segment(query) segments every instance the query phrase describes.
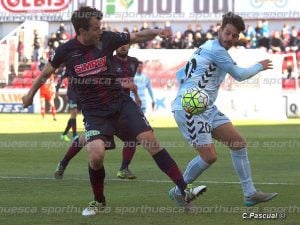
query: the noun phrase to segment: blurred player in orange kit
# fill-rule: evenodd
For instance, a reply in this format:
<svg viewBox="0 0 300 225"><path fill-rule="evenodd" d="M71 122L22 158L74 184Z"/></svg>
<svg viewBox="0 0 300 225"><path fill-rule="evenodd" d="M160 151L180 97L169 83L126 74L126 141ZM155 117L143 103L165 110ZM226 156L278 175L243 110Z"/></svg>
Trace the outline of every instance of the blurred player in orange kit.
<svg viewBox="0 0 300 225"><path fill-rule="evenodd" d="M43 118L45 117L46 109L46 101L49 103L52 116L53 116L53 120L56 121L56 109L54 103L55 94L55 90L54 75L52 74L48 80L41 86L40 91L41 109L41 113Z"/></svg>

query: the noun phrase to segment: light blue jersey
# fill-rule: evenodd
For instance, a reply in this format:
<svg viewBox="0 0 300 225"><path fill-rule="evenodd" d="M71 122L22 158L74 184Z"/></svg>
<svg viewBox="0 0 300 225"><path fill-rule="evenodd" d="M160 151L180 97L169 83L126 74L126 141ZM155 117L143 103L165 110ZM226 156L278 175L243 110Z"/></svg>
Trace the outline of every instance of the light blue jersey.
<svg viewBox="0 0 300 225"><path fill-rule="evenodd" d="M212 143L211 131L216 128L222 125L230 122L229 118L221 112L218 109L214 104L221 84L225 78L226 74L228 73L236 80L241 81L249 78L253 76L263 69L262 65L258 63L251 67L247 68L241 68L235 65L233 60L225 48L221 46L217 39L208 41L198 48L189 60L185 67L181 68L176 74L179 85L179 89L173 104L173 110L175 119L182 134L192 145L200 146ZM182 93L192 87L199 87L207 92L210 100L208 109L204 113L197 115L192 115L185 112L182 107L181 102Z"/></svg>
<svg viewBox="0 0 300 225"><path fill-rule="evenodd" d="M225 48L221 46L218 40L210 40L205 43L196 50L191 57L185 67L181 68L176 74L177 79L179 84L179 89L173 105L173 110L182 110L181 101L181 97L183 92L189 88L198 86L202 89L204 89L209 96L211 106L216 100L218 94L219 88L225 77L228 72L235 80L241 81L249 78L257 73L262 70L262 64L256 64L249 68L241 68L236 66L235 63Z"/></svg>
<svg viewBox="0 0 300 225"><path fill-rule="evenodd" d="M134 77L134 82L137 86L137 91L140 98L142 102L141 108L144 113L146 111L147 101L146 90L147 90L152 100L152 102L154 102L154 98L150 80L144 73L136 73ZM131 97L135 98L133 96L131 93Z"/></svg>

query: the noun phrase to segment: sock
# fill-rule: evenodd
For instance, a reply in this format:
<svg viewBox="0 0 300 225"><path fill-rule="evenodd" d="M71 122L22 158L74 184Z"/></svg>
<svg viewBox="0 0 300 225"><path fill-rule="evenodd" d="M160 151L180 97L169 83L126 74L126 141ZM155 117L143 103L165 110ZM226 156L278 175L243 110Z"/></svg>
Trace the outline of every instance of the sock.
<svg viewBox="0 0 300 225"><path fill-rule="evenodd" d="M77 128L76 119L69 119L71 120L71 124L73 135L73 137L76 137L77 135Z"/></svg>
<svg viewBox="0 0 300 225"><path fill-rule="evenodd" d="M51 112L54 119L55 119L56 113L56 108L55 107L51 107Z"/></svg>
<svg viewBox="0 0 300 225"><path fill-rule="evenodd" d="M248 197L252 195L256 192L256 190L253 183L251 175L250 165L247 154L247 148L242 148L244 149L236 150L231 150L231 156L234 168L240 179L241 184L243 189L244 195Z"/></svg>
<svg viewBox="0 0 300 225"><path fill-rule="evenodd" d="M63 135L67 135L67 134L72 126L72 121L71 117L68 121L67 125L64 132L63 131Z"/></svg>
<svg viewBox="0 0 300 225"><path fill-rule="evenodd" d="M104 167L98 170L96 170L92 169L89 165L89 171L90 181L93 191L94 196L94 200L98 202L105 203L104 189L104 185L105 171Z"/></svg>
<svg viewBox="0 0 300 225"><path fill-rule="evenodd" d="M125 146L123 147L122 156L122 163L120 169L120 170L127 169L133 157L136 150L136 149L135 145L134 147L129 147Z"/></svg>
<svg viewBox="0 0 300 225"><path fill-rule="evenodd" d="M184 189L185 189L187 185L184 180L182 174L174 160L172 158L166 150L165 148L154 155L152 156L158 166L162 171L168 175L171 180L175 183L180 190L182 195L185 195Z"/></svg>
<svg viewBox="0 0 300 225"><path fill-rule="evenodd" d="M45 116L45 107L41 107L41 112L43 119Z"/></svg>
<svg viewBox="0 0 300 225"><path fill-rule="evenodd" d="M62 160L61 159L60 165L64 167L62 168L66 168L70 160L85 146L83 145L84 146L79 145L79 138L76 138L72 143L67 152Z"/></svg>
<svg viewBox="0 0 300 225"><path fill-rule="evenodd" d="M201 157L202 156L198 155L195 157L189 162L183 175L184 179L184 181L188 184L193 183L210 165L205 162ZM176 187L175 190L176 194L181 194L181 193L178 187Z"/></svg>

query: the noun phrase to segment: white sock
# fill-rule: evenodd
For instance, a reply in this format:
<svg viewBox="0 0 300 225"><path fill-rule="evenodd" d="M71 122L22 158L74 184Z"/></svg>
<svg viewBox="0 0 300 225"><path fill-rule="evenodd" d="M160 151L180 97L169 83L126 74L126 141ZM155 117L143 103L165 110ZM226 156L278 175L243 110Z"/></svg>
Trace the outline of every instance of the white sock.
<svg viewBox="0 0 300 225"><path fill-rule="evenodd" d="M198 155L192 159L188 164L186 169L183 175L184 179L184 181L188 184L193 183L202 173L202 172L206 170L210 165L205 162L200 156L201 155ZM176 186L175 191L175 193L179 195L181 194L180 190Z"/></svg>
<svg viewBox="0 0 300 225"><path fill-rule="evenodd" d="M242 148L244 149L236 150L231 150L231 155L232 161L234 168L240 179L240 180L244 194L244 196L248 197L252 195L256 192L252 179L250 165L248 158L247 152L247 148Z"/></svg>

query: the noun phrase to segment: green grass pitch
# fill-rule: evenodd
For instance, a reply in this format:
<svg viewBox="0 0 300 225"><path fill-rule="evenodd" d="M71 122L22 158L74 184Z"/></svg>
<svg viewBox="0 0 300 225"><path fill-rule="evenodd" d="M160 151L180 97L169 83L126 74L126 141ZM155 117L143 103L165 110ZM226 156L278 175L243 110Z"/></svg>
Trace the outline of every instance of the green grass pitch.
<svg viewBox="0 0 300 225"><path fill-rule="evenodd" d="M121 161L120 141L118 149L107 152L105 161L106 173L106 179L105 192L107 200L107 208L103 213L93 217L86 218L81 216L81 211L92 198L92 194L87 171L87 152L84 148L70 163L63 180L58 181L53 179L53 174L58 162L67 150L69 143L62 142L59 138L68 119L68 115L58 115L58 122L53 122L49 114L43 121L40 115L6 114L0 114L0 224L11 225L27 224L34 225L72 225L76 224L81 225L124 225L151 225L181 225L185 224L198 225L224 225L259 224L274 225L278 224L291 225L300 225L300 218L300 128L298 119L287 124L275 125L249 125L237 126L238 130L246 137L249 147L249 156L251 164L253 178L257 188L266 191L279 192L278 196L272 201L248 208L244 207L242 193L238 178L233 169L229 152L224 146L217 143L218 161L197 180L197 184L205 184L209 190L195 201L198 207L196 213L185 213L170 200L167 194L168 190L173 186L165 174L159 171L155 163L147 153L139 147L132 162L131 168L138 178L131 181L120 180L115 177ZM181 168L184 169L188 161L196 155L195 151L185 143L177 128L155 128L155 134L166 147ZM277 219L243 219L243 214L252 213L264 213L273 212L278 214L285 213L285 218ZM81 116L78 120L79 130L82 130Z"/></svg>

